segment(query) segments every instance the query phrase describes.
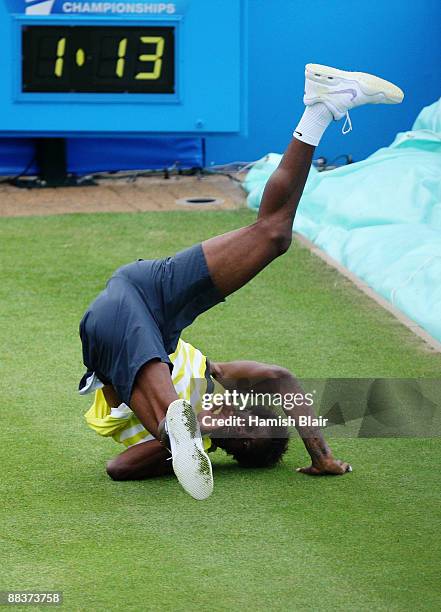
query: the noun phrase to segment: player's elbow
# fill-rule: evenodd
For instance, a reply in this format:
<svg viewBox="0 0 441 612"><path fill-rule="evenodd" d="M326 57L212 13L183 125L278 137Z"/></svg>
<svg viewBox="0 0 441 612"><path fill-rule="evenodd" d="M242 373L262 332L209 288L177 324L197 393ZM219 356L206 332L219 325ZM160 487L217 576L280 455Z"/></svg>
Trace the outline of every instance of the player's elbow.
<svg viewBox="0 0 441 612"><path fill-rule="evenodd" d="M271 380L278 381L284 381L292 379L293 377L292 373L287 369L277 365L268 365L266 372L266 378Z"/></svg>

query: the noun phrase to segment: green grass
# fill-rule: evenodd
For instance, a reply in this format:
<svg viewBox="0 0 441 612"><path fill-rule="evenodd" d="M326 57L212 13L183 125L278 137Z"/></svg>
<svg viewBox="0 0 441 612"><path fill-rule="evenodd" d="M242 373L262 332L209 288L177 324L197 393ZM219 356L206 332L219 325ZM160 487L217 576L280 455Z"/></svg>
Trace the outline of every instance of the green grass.
<svg viewBox="0 0 441 612"><path fill-rule="evenodd" d="M220 453L215 454L215 494L205 502L196 502L184 494L172 477L140 483L114 483L105 476L104 461L120 450L113 441L101 439L85 427L82 416L89 402L75 394L82 368L77 326L83 311L116 267L136 258L169 254L202 239L251 221L251 212L78 215L42 218L0 219L1 334L0 387L2 397L1 460L0 590L63 589L66 610L331 610L434 610L440 608L439 545L441 452L439 440L395 439L339 439L334 442L335 453L353 464L355 473L339 479L312 479L292 472L294 467L308 463L301 441L294 439L284 463L274 470L242 471ZM278 363L305 377L417 376L438 377L441 365L441 356L432 352L393 319L307 251L297 246L226 303L203 315L184 336L215 360L246 358Z"/></svg>

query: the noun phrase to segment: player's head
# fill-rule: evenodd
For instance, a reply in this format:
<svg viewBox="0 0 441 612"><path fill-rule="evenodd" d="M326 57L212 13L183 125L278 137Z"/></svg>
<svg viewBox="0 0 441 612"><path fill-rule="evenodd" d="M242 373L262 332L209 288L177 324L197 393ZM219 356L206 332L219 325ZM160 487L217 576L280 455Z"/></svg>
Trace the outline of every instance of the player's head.
<svg viewBox="0 0 441 612"><path fill-rule="evenodd" d="M240 412L245 424L241 427L225 428L224 432L220 429L212 439L213 444L222 449L236 460L240 466L250 468L270 467L275 465L279 462L286 451L288 446L289 433L287 427L278 423L278 417L270 410L261 406L249 408ZM258 417L259 421L257 426L250 417Z"/></svg>

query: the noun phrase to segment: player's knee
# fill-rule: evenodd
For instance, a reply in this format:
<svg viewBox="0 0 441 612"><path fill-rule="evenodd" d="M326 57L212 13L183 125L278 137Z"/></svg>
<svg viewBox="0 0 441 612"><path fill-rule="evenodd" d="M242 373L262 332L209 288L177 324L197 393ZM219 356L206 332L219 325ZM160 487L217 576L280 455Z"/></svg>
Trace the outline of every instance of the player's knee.
<svg viewBox="0 0 441 612"><path fill-rule="evenodd" d="M287 252L292 242L292 230L287 231L281 230L283 231L275 231L272 236L271 239L278 257Z"/></svg>
<svg viewBox="0 0 441 612"><path fill-rule="evenodd" d="M274 223L273 219L268 219L268 223L266 223L264 227L265 239L270 242L272 248L277 256L284 254L289 248L292 242L292 228L290 224Z"/></svg>
<svg viewBox="0 0 441 612"><path fill-rule="evenodd" d="M124 466L119 464L117 461L112 460L107 463L106 467L106 471L108 475L112 480L117 481L122 481L128 479L128 474L127 470Z"/></svg>

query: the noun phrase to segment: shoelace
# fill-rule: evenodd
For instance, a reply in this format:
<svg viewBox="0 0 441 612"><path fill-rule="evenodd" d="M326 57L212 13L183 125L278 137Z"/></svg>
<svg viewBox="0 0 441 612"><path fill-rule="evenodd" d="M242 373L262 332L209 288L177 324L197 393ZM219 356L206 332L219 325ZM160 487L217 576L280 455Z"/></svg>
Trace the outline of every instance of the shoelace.
<svg viewBox="0 0 441 612"><path fill-rule="evenodd" d="M342 134L345 135L352 131L352 124L351 119L349 113L349 111L346 111L346 116L344 124L342 128ZM348 126L347 130L346 127L346 126Z"/></svg>

